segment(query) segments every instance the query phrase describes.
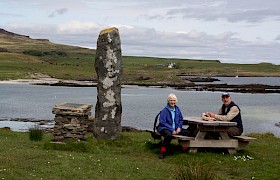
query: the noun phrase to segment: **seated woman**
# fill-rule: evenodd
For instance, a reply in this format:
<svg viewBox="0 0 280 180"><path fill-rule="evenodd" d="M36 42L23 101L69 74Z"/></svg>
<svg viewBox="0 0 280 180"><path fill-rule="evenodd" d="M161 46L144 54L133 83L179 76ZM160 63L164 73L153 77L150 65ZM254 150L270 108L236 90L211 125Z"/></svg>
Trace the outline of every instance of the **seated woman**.
<svg viewBox="0 0 280 180"><path fill-rule="evenodd" d="M164 158L165 154L167 151L167 149L170 144L173 137L172 135L187 135L187 134L186 130L182 128L183 124L183 116L180 109L176 104L178 101L176 95L171 93L168 97L167 100L167 104L162 110L160 113L159 125L157 126L157 130L164 138L160 151L160 152L159 158Z"/></svg>

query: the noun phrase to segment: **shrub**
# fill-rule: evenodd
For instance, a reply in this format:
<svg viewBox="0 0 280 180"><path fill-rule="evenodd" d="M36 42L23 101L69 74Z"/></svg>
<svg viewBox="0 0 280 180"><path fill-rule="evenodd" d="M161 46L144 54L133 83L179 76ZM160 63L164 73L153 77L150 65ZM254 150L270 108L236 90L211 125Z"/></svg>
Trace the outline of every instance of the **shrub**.
<svg viewBox="0 0 280 180"><path fill-rule="evenodd" d="M7 52L9 51L5 48L1 48L0 46L0 52Z"/></svg>
<svg viewBox="0 0 280 180"><path fill-rule="evenodd" d="M23 51L23 55L24 54L35 56L43 56L43 52L42 51L34 50L26 50L28 51Z"/></svg>
<svg viewBox="0 0 280 180"><path fill-rule="evenodd" d="M30 50L25 50L27 51L23 51L23 55L24 54L35 56L40 56L38 57L45 56L50 56L54 57L61 56L67 56L67 54L65 52L61 51L46 51Z"/></svg>
<svg viewBox="0 0 280 180"><path fill-rule="evenodd" d="M36 127L29 128L29 139L32 141L41 141L43 138L43 130L38 126L34 126Z"/></svg>

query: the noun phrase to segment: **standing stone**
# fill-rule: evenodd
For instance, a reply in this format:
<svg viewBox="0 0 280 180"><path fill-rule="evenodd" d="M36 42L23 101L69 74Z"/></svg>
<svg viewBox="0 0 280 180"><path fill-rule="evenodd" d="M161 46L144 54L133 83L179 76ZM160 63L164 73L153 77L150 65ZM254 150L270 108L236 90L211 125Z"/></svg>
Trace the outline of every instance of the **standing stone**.
<svg viewBox="0 0 280 180"><path fill-rule="evenodd" d="M122 130L121 125L122 104L121 103L121 86L120 79L122 72L121 45L119 33L117 28L109 28L111 29L106 29L100 32L97 42L96 56L95 59L95 69L98 77L97 92L97 101L95 109L94 137L98 139L113 140L119 138Z"/></svg>

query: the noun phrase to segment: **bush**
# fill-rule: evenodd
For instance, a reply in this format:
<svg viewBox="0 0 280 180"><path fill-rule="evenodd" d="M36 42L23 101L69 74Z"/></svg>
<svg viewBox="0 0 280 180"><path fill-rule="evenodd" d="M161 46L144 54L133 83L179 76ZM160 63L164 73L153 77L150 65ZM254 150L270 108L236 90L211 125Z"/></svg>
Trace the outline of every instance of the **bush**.
<svg viewBox="0 0 280 180"><path fill-rule="evenodd" d="M32 141L41 141L43 138L43 130L38 126L36 126L29 129L29 139Z"/></svg>
<svg viewBox="0 0 280 180"><path fill-rule="evenodd" d="M64 52L60 51L51 51L47 52L47 51L42 54L45 56L66 56L68 55Z"/></svg>
<svg viewBox="0 0 280 180"><path fill-rule="evenodd" d="M50 56L54 57L61 56L67 56L67 54L65 52L61 51L46 51L30 50L26 50L28 51L23 51L23 55L24 54L35 56L40 56L38 57L45 56Z"/></svg>
<svg viewBox="0 0 280 180"><path fill-rule="evenodd" d="M27 51L23 51L23 55L24 54L35 56L43 56L43 52L41 51L33 50L29 50Z"/></svg>
<svg viewBox="0 0 280 180"><path fill-rule="evenodd" d="M5 48L1 48L0 46L0 52L7 52L9 51Z"/></svg>

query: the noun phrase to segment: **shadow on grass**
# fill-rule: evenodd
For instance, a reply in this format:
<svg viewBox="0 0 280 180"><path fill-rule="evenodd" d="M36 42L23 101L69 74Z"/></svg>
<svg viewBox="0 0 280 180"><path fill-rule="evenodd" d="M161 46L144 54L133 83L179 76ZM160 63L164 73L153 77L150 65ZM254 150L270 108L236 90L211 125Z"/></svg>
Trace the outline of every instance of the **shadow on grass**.
<svg viewBox="0 0 280 180"><path fill-rule="evenodd" d="M222 154L229 154L227 148L198 148L198 153L205 153ZM150 151L155 154L158 154L161 147L161 141L160 141L154 140L156 141L150 141L146 142L146 149ZM182 146L180 145L175 144L171 144L167 149L167 151L166 155L171 155L183 153L189 153L189 149L185 152L186 151L182 151ZM244 154L249 153L245 150L237 150L237 154Z"/></svg>
<svg viewBox="0 0 280 180"><path fill-rule="evenodd" d="M156 141L148 141L146 144L146 149L150 151L155 154L159 154L159 153L161 146L161 141L154 140ZM167 151L166 155L171 155L183 153L182 148L182 146L177 144L171 144L169 145L171 146L167 147Z"/></svg>

